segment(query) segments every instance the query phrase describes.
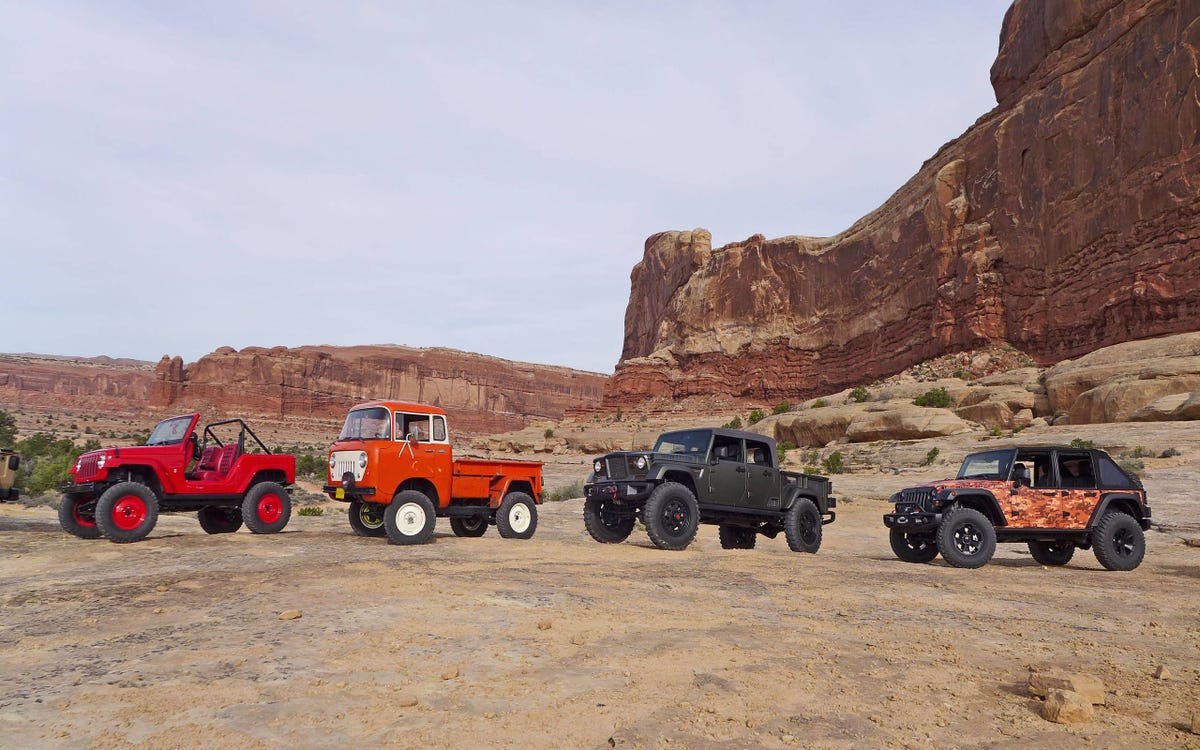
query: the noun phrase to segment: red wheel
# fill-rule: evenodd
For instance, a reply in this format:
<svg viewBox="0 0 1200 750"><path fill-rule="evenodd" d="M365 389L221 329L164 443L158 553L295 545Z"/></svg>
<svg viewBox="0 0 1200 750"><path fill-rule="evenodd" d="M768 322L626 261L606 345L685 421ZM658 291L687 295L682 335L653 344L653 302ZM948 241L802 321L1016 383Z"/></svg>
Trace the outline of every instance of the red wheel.
<svg viewBox="0 0 1200 750"><path fill-rule="evenodd" d="M127 543L142 539L153 529L157 521L158 511L158 499L150 488L137 482L127 481L114 485L105 491L96 502L95 522L104 536L114 542Z"/></svg>
<svg viewBox="0 0 1200 750"><path fill-rule="evenodd" d="M124 531L130 531L135 529L144 522L148 514L147 505L138 495L127 495L119 498L112 507L112 520L115 526Z"/></svg>
<svg viewBox="0 0 1200 750"><path fill-rule="evenodd" d="M282 515L282 501L279 496L273 493L267 493L260 498L257 508L258 515L260 520L267 524L272 524L279 520Z"/></svg>
<svg viewBox="0 0 1200 750"><path fill-rule="evenodd" d="M254 533L275 533L283 529L288 523L291 513L291 503L289 494L283 487L273 482L265 482L254 485L247 493L242 504L242 516L247 528Z"/></svg>
<svg viewBox="0 0 1200 750"><path fill-rule="evenodd" d="M65 494L59 504L58 515L61 527L70 534L83 539L95 539L101 537L101 532L97 526L94 514L96 503L95 497Z"/></svg>

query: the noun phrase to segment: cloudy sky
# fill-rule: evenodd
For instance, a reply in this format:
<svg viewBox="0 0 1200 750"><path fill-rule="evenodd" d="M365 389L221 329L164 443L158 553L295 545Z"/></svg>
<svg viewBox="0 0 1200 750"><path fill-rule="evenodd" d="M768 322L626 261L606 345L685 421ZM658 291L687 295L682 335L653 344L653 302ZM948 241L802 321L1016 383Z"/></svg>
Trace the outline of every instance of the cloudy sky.
<svg viewBox="0 0 1200 750"><path fill-rule="evenodd" d="M650 233L708 227L716 246L762 234L835 234L884 201L933 153L996 104L988 78L1008 0L592 2L73 2L0 0L0 351L157 359L165 353L192 361L220 346L387 343L451 347L508 358L611 372L620 354L630 274Z"/></svg>

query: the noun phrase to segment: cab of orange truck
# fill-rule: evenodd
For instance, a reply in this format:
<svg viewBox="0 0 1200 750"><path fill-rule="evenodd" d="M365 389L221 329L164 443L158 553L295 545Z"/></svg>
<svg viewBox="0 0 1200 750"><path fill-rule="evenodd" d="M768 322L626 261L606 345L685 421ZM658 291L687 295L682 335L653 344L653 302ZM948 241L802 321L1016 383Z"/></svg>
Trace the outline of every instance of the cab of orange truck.
<svg viewBox="0 0 1200 750"><path fill-rule="evenodd" d="M451 446L446 412L437 406L395 401L372 401L352 407L338 437L329 450L329 475L323 491L332 499L349 503L350 526L360 536L386 536L394 544L424 543L433 533L436 516L448 517L453 531L459 537L481 536L494 524L503 538L530 539L537 525L537 507L542 486L541 462L465 458L456 460Z"/></svg>

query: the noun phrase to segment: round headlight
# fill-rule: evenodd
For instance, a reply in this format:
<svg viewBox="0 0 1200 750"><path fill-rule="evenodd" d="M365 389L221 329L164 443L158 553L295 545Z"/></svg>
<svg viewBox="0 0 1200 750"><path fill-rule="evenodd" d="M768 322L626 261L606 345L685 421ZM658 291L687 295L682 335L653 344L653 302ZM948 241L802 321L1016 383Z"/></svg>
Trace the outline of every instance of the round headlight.
<svg viewBox="0 0 1200 750"><path fill-rule="evenodd" d="M603 471L603 467L602 462L598 460L594 462L594 471L598 474Z"/></svg>
<svg viewBox="0 0 1200 750"><path fill-rule="evenodd" d="M335 469L336 461L335 457L332 454L329 459L329 468L331 472Z"/></svg>
<svg viewBox="0 0 1200 750"><path fill-rule="evenodd" d="M637 469L641 470L645 469L647 465L647 461L645 456L640 456L635 460L635 465Z"/></svg>
<svg viewBox="0 0 1200 750"><path fill-rule="evenodd" d="M358 459L358 464L360 469L365 469L367 465L368 458L366 452L361 452Z"/></svg>

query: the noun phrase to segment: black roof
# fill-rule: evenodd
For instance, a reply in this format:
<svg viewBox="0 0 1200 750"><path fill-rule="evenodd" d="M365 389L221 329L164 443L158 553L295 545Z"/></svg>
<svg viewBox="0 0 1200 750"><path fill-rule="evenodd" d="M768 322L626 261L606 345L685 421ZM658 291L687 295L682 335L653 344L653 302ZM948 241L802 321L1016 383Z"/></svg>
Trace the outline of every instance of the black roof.
<svg viewBox="0 0 1200 750"><path fill-rule="evenodd" d="M750 440L775 442L770 436L747 431L736 430L720 427L692 427L664 431L662 434L668 434L703 430L710 431L715 434L727 437L731 437Z"/></svg>

